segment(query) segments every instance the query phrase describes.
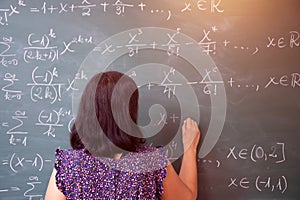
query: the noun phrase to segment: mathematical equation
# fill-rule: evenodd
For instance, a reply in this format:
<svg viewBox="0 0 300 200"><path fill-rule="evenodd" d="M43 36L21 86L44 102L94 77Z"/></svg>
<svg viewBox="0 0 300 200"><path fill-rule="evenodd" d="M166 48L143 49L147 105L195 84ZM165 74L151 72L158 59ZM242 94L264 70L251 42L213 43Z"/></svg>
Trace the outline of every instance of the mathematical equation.
<svg viewBox="0 0 300 200"><path fill-rule="evenodd" d="M93 12L100 12L105 13L110 11L114 12L116 16L124 16L128 10L132 10L132 9L140 11L142 13L146 13L152 15L157 15L163 17L167 21L171 20L172 16L172 13L180 12L181 13L187 13L192 11L214 13L222 13L225 11L222 5L222 0L199 0L195 2L181 2L178 9L174 10L168 8L164 9L157 7L153 7L149 1L149 3L141 2L133 3L129 1L125 2L126 1L117 0L114 2L101 1L83 0L77 3L64 3L60 2L54 3L50 3L46 1L41 1L38 6L29 6L25 0L19 0L14 3L5 7L0 8L0 25L4 26L9 24L9 18L14 15L18 15L23 12L35 14L52 15L63 15L67 14L78 13L84 17L88 17L93 16Z"/></svg>
<svg viewBox="0 0 300 200"><path fill-rule="evenodd" d="M222 158L213 160L208 158L202 159L198 158L199 167L204 168L209 167L207 168L221 169L223 164L228 160L232 160L236 161L241 160L247 162L247 160L251 160L254 164L260 162L258 161L265 162L269 161L273 164L281 164L287 161L286 156L285 143L277 142L269 148L254 144L249 148L238 148L235 146L229 147L229 151L225 157L226 159ZM284 175L268 176L254 175L241 177L233 176L235 177L230 177L227 184L227 188L231 190L238 189L242 189L246 190L254 187L258 192L267 191L273 192L278 191L283 194L288 188L288 178ZM166 146L168 157L170 157L170 160L175 160L179 158L172 158L173 154L177 151L178 145L176 142L172 141L171 143ZM270 170L270 167L267 168Z"/></svg>
<svg viewBox="0 0 300 200"><path fill-rule="evenodd" d="M218 72L218 67L211 70L205 69L205 75L198 80L183 82L178 82L175 75L178 72L173 68L169 71L164 71L164 77L159 85L155 85L150 82L146 85L147 90L151 90L152 87L157 86L164 88L163 92L169 99L173 96L176 96L176 89L179 87L188 85L193 86L202 86L202 93L208 95L217 95L219 85L223 85L233 89L247 89L251 91L258 92L265 90L271 87L291 88L296 89L300 87L300 73L296 72L290 74L282 75L279 77L274 76L266 78L264 85L251 82L244 83L245 81L239 83L239 80L235 80L235 78L231 77L227 81L221 80L213 80L212 75ZM88 78L83 70L77 73L73 79L68 79L64 82L58 82L54 81L60 76L55 66L51 71L47 70L46 72L37 66L32 72L32 82L26 84L30 89L30 99L34 102L43 101L43 102L47 101L53 104L58 101L62 101L62 92L69 92L79 90L73 86L76 80L87 80ZM3 80L6 84L1 89L4 99L8 101L15 100L21 100L24 95L24 87L16 88L14 85L22 81L13 73L5 73ZM139 75L132 71L129 75L133 78Z"/></svg>
<svg viewBox="0 0 300 200"><path fill-rule="evenodd" d="M83 70L75 74L74 79L68 79L66 83L55 81L59 77L59 73L56 67L45 71L38 66L33 69L31 76L33 81L26 84L30 89L30 92L24 91L24 87L18 89L14 88L14 84L19 81L22 81L15 74L7 73L4 76L3 80L8 83L2 87L3 94L4 99L8 101L15 100L21 100L24 93L29 93L32 102L36 102L40 101L52 104L62 100L62 94L64 91L68 92L78 90L74 85L75 80L87 80L88 78ZM201 79L185 82L178 82L176 76L179 72L173 68L168 71L163 71L163 75L159 85L155 85L150 82L148 84L137 87L144 86L146 90L150 90L154 87L163 87L163 94L169 99L178 95L176 92L178 87L187 86L202 86L202 93L208 95L217 95L219 84L228 84L228 88L247 88L257 92L270 87L281 87L300 88L300 73L295 73L283 75L279 77L269 77L264 86L246 84L243 86L231 77L227 82L220 80L213 80L214 74L218 72L218 68L210 69L205 69L205 75ZM49 136L55 137L55 127L63 127L62 118L67 116L71 116L72 114L71 110L65 110L61 108L48 111L44 109L40 111L37 117L37 121L34 125L47 128L42 134ZM11 118L17 125L10 125L5 121L1 122L2 129L7 126L10 129L6 131L6 135L10 135L9 144L14 145L18 144L27 145L27 139L28 131L22 129L24 121L30 121L24 110L17 110ZM181 117L174 114L157 113L156 119L158 119L155 125L166 125L170 119L175 124ZM138 72L132 71L128 75L134 79L135 78L140 75ZM231 158L235 156L232 152Z"/></svg>
<svg viewBox="0 0 300 200"><path fill-rule="evenodd" d="M273 33L247 29L254 32L240 32L242 26L234 27L242 21L232 20L232 9L225 0L196 0L174 1L164 4L159 1L141 0L134 1L124 0L115 0L41 1L14 0L0 2L0 54L1 82L0 99L3 105L0 121L0 131L1 143L10 146L0 162L4 183L9 174L22 175L27 170L34 172L25 178L0 185L0 197L16 193L29 200L43 199L45 185L36 174L44 171L53 161L40 152L33 151L28 154L22 152L23 149L31 150L32 146L44 144L31 144L31 138L42 137L50 140L56 139L59 132L68 133L75 120L71 109L63 103L72 101L72 92L78 91L76 81L86 81L91 78L84 69L77 70L87 53L97 52L104 60L115 54L126 52L123 58L135 61L143 58L142 50L146 49L164 54L165 61L172 64L172 59L184 58L185 49L189 49L195 44L200 47L201 52L188 51L192 54L202 54L222 59L227 56L235 59L238 54L248 59L255 60L275 51L299 52L300 43L300 30L294 26L282 30L272 29ZM181 88L190 87L199 93L214 98L221 92L221 87L225 86L227 91L253 92L258 94L273 88L298 90L300 86L300 71L286 71L278 75L266 74L258 81L241 77L235 77L234 73L221 78L214 78L223 70L217 67L201 66L202 74L189 80L177 79L181 74L175 65L161 72L158 84L150 81L143 85L138 85L139 89L151 93L156 91L170 102L180 95ZM287 147L284 142L276 142L268 147L257 144L248 146L232 145L227 148L223 158L208 158L196 160L202 167L220 171L226 167L226 162L250 164L257 168L262 165L270 164L269 168L281 166L288 162ZM246 190L253 188L259 192L275 192L286 193L290 179L287 174L265 175L265 170L256 173L242 176L233 173L223 184L230 192L237 189ZM170 27L176 31L158 35L147 35L143 28L133 29L121 40L109 40L111 35L130 27L148 27L151 20L150 26L161 26ZM177 125L182 119L179 113L158 112L154 114L153 126ZM175 140L166 145L166 152L170 161L176 160L181 147ZM192 35L194 43L180 41L183 35ZM126 73L133 79L143 75L136 71ZM138 22L128 23L129 19L134 21L139 16ZM29 19L40 19L28 24ZM103 46L97 46L100 42L106 40ZM67 73L72 67L76 72ZM21 151L11 150L16 147L21 149ZM180 69L190 71L185 66ZM212 23L206 17L211 17Z"/></svg>
<svg viewBox="0 0 300 200"><path fill-rule="evenodd" d="M209 55L215 55L218 50L216 48L226 49L230 49L234 52L237 50L244 52L250 55L257 55L261 49L267 50L273 48L284 48L297 49L300 45L300 35L298 30L287 30L287 33L283 32L281 37L270 35L262 39L264 44L260 45L254 44L252 46L239 44L232 39L228 38L218 40L223 33L217 25L212 25L201 30L195 40L203 47L203 52ZM54 28L50 28L49 32L43 34L31 33L26 36L27 46L23 47L23 60L27 63L37 60L40 61L49 61L53 62L59 59L59 57L67 53L74 53L75 51L73 47L77 44L93 44L93 36L84 36L80 34L76 36L68 41L63 41L62 44L54 44L56 39L60 38L55 32ZM30 8L30 13L57 14L72 13L76 9L81 9L86 10L84 16L90 16L91 8L97 8L96 5L84 0L81 6L71 5L60 3L56 6L45 2L38 8L34 7ZM130 48L129 56L132 56L138 53L139 48L146 46L152 47L154 50L156 45L167 45L165 44L158 44L154 41L148 44L142 43L138 39L138 35L143 33L139 33L137 34L130 34L129 42L126 46L118 45L114 47L110 44L106 44L107 48L103 50L102 54L111 52L118 48ZM14 38L10 36L4 36L0 44L3 45L4 50L0 53L1 62L2 66L16 66L20 62L16 57L15 51L12 51L11 46L14 45ZM103 9L104 14L109 8L109 6L118 7L117 15L121 15L125 13L126 8L130 8L139 7L140 11L144 12L147 5L144 3L140 3L136 5L132 4L127 4L118 0L114 3L103 2L99 4ZM175 39L175 35L173 35L169 37L170 41L168 42L169 48L168 54L174 54L179 55L180 46L191 44L180 44ZM10 16L14 14L20 14L20 11L17 11L17 6L10 5L10 9L0 9L6 16ZM212 11L223 12L224 10L217 8L221 5L221 0L211 0L211 7L215 9L211 10ZM166 11L158 9L151 9L150 13L168 13L167 19L171 19L171 10ZM185 8L180 11L182 12L191 12L192 3L188 2L184 2ZM201 0L196 3L199 10L210 10L204 8L202 4L210 2L208 1ZM28 7L23 1L22 7ZM2 22L2 24L9 24L6 22ZM182 28L176 28L180 31ZM70 9L68 13L67 7ZM9 14L6 13L12 10Z"/></svg>
<svg viewBox="0 0 300 200"><path fill-rule="evenodd" d="M11 158L2 160L2 165L6 165L9 166L10 170L15 173L17 173L25 167L31 167L37 169L38 171L42 171L44 167L45 163L53 163L53 161L49 159L45 159L38 153L29 158L27 158L23 156L16 153L14 153L9 157ZM29 166L26 166L27 165Z"/></svg>
<svg viewBox="0 0 300 200"><path fill-rule="evenodd" d="M276 48L288 48L292 49L300 46L300 35L298 31L293 30L289 32L290 38L282 37L278 39L276 37L270 36L263 39L265 44L261 48L257 45L251 47L243 45L237 45L234 41L227 39L219 41L215 38L220 38L218 34L219 33L221 34L218 27L215 25L208 28L202 30L203 34L200 34L200 39L196 39L198 45L202 46L202 52L208 55L215 55L217 51L217 47L225 48L235 50L239 50L253 56L258 53L264 47L265 49ZM131 57L138 54L141 48L150 48L156 50L159 46L163 47L167 47L167 51L166 51L169 56L172 55L181 56L180 49L183 47L188 46L193 44L189 42L185 43L181 43L176 40L176 36L180 35L181 28L177 28L177 33L171 34L166 35L168 39L164 44L160 44L154 40L152 42L144 43L142 42L143 32L140 28L138 33L129 33L128 38L129 43L124 45L118 44L105 44L105 47L98 47L94 50L101 52L101 56L102 55L113 53L118 50L122 50L123 48L128 49L128 55ZM276 43L277 40L281 42Z"/></svg>
<svg viewBox="0 0 300 200"><path fill-rule="evenodd" d="M23 195L26 199L30 200L34 200L38 199L39 200L43 200L43 198L44 194L42 193L37 192L37 187L43 184L42 183L41 181L40 181L38 176L29 176L25 186L19 187L21 186L13 186L5 188L0 187L0 195L1 193L5 194L7 192L18 192L18 193L23 190Z"/></svg>
<svg viewBox="0 0 300 200"><path fill-rule="evenodd" d="M51 70L42 70L41 71L42 67L36 66L32 71L31 78L32 76L32 82L25 83L29 88L24 87L24 85L20 86L14 86L21 82L25 82L18 77L15 73L11 73L7 72L4 76L3 79L6 84L1 88L1 91L4 92L3 96L5 100L9 101L14 100L22 100L24 93L24 89L31 89L30 92L25 92L30 94L30 99L34 102L42 101L45 102L49 102L51 105L58 101L62 101L62 92L69 92L79 90L73 86L76 80L87 80L87 77L83 70L75 74L74 78L69 78L64 82L57 82L56 79L60 76L56 67ZM19 88L15 87L21 87Z"/></svg>
<svg viewBox="0 0 300 200"><path fill-rule="evenodd" d="M249 189L253 187L258 191L260 192L265 191L269 191L273 192L278 191L282 193L282 194L287 190L288 186L288 181L286 177L284 176L276 177L276 178L268 176L267 177L257 176L256 176L254 181L253 181L248 177L237 178L235 177L230 178L230 183L226 186L231 189L238 188L245 189Z"/></svg>
<svg viewBox="0 0 300 200"><path fill-rule="evenodd" d="M250 160L254 163L265 162L269 161L275 164L281 164L287 162L286 155L285 147L285 143L281 142L277 142L269 148L264 147L260 145L254 144L248 148L238 148L235 146L229 147L229 151L226 157L229 160L241 160L245 161ZM233 189L235 188L248 189L254 186L258 191L272 191L270 192L278 191L283 194L287 189L288 187L288 181L286 176L284 175L278 177L264 176L257 175L255 178L247 176L241 178L235 177L230 177L230 183L228 184L228 188ZM270 167L267 168L270 169Z"/></svg>
<svg viewBox="0 0 300 200"><path fill-rule="evenodd" d="M224 161L225 163L227 159L228 160L232 160L236 161L241 160L245 161L249 160L253 162L254 163L265 162L269 161L269 163L278 164L279 164L283 163L287 161L286 156L285 143L281 142L275 142L277 143L267 148L264 146L254 144L249 148L238 148L234 146L229 147L227 155L225 155L226 159ZM167 145L166 148L168 157L172 159L176 159L173 157L174 153L178 150L178 145L177 141L173 141ZM218 169L221 165L221 161L219 160L202 159L198 158L197 161L202 163L203 164L210 164L215 165Z"/></svg>
<svg viewBox="0 0 300 200"><path fill-rule="evenodd" d="M276 145L271 146L269 150L270 151L265 150L262 146L255 144L250 148L239 148L239 149L235 146L233 146L229 148L229 152L226 157L227 159L242 160L250 160L254 162L256 162L260 160L266 161L272 159L274 163L278 164L286 161L285 148L285 143L279 142L277 142Z"/></svg>
<svg viewBox="0 0 300 200"><path fill-rule="evenodd" d="M67 41L63 41L57 45L57 35L52 27L49 31L42 34L34 33L29 33L26 38L22 39L27 42L27 46L23 47L21 52L18 48L18 44L15 42L15 38L11 36L4 36L4 34L0 40L0 63L2 67L19 66L21 57L20 54L23 56L21 62L30 63L34 61L45 62L53 62L59 60L59 58L65 54L70 53L74 53L76 48L83 44L93 44L93 36L84 36L80 34L74 37Z"/></svg>
<svg viewBox="0 0 300 200"><path fill-rule="evenodd" d="M39 126L43 129L40 134L48 136L55 137L56 127L64 127L64 123L61 121L65 118L69 120L67 133L69 129L70 131L70 127L74 119L71 110L66 110L62 108L57 109L49 110L41 110L35 120L31 119L32 116L28 117L26 111L22 110L22 111L18 110L11 116L11 120L5 121L0 122L0 129L1 133L6 132L9 137L8 141L11 146L21 145L25 147L27 146L29 131L24 128L24 123L26 123L26 126L32 127L33 126ZM27 124L36 121L34 124Z"/></svg>
<svg viewBox="0 0 300 200"><path fill-rule="evenodd" d="M246 161L248 166L248 161L252 161L254 165L260 162L265 162L269 161L270 166L267 167L267 170L271 170L273 164L280 165L287 162L286 156L285 143L277 142L269 148L264 147L260 145L254 144L248 148L238 148L234 146L229 147L227 155L224 155L224 158L220 157L219 159L211 159L207 158L203 159L198 158L197 160L200 168L207 168L217 170L221 169L226 167L226 163L229 159L230 162L235 161ZM275 174L277 175L258 175L254 174L245 176L233 176L227 179L227 188L231 190L235 190L239 189L246 190L253 188L260 192L266 191L270 192L274 192L278 191L282 194L285 193L288 188L288 180L287 176ZM177 145L168 145L168 149L177 147ZM214 188L214 186L210 186L210 190ZM204 186L201 188L206 189L206 187Z"/></svg>
<svg viewBox="0 0 300 200"><path fill-rule="evenodd" d="M169 99L173 96L176 96L176 88L184 86L198 86L202 87L203 94L210 95L218 95L218 87L221 85L227 86L227 88L232 89L247 89L254 92L260 92L272 87L279 87L286 88L299 89L300 85L300 73L296 72L289 74L282 75L278 77L276 76L266 77L265 84L258 84L254 82L249 82L251 81L245 83L245 81L241 82L232 77L229 78L229 80L214 80L213 76L214 77L220 70L216 67L212 69L206 69L203 77L200 76L200 79L186 82L179 82L176 77L176 73L180 73L173 68L168 71L164 71L164 77L158 85L155 85L150 82L146 85L147 90L151 90L152 87L157 86L164 88L163 92ZM129 72L129 76L134 78L140 75L134 71L130 73ZM142 87L141 85L137 87Z"/></svg>
<svg viewBox="0 0 300 200"><path fill-rule="evenodd" d="M250 91L255 91L257 92L273 87L289 88L296 89L300 87L300 73L296 72L292 73L279 76L274 76L268 77L264 84L257 84L249 82L247 83L240 83L232 77L227 81L229 88L244 88L252 90Z"/></svg>

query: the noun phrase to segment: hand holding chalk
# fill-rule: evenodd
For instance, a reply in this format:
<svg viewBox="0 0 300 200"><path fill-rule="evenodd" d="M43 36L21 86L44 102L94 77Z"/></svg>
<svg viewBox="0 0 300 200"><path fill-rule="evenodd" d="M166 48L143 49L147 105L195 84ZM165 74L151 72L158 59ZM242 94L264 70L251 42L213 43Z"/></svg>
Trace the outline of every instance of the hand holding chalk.
<svg viewBox="0 0 300 200"><path fill-rule="evenodd" d="M196 151L197 150L197 146L199 142L200 138L200 131L196 122L190 118L187 118L184 122L182 126L182 138L184 150L185 153L188 150Z"/></svg>

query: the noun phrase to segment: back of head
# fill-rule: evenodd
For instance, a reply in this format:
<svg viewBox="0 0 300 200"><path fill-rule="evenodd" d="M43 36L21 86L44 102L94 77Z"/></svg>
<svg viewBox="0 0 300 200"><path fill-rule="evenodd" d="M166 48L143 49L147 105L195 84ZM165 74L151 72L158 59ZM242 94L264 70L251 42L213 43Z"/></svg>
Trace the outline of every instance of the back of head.
<svg viewBox="0 0 300 200"><path fill-rule="evenodd" d="M128 76L116 71L109 71L96 74L88 83L82 95L76 119L71 131L71 139L70 137L71 146L75 149L80 149L85 148L90 153L95 156L102 156L113 157L115 153L119 153L125 151L136 152L140 146L144 144L144 139L142 139L142 135L137 125L138 101L139 96L137 87L134 81Z"/></svg>

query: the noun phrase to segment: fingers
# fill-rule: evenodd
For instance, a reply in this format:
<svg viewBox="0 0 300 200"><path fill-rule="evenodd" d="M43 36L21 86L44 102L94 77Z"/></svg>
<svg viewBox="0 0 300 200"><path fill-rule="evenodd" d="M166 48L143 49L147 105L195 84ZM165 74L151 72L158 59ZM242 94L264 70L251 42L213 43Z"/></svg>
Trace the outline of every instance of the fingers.
<svg viewBox="0 0 300 200"><path fill-rule="evenodd" d="M182 127L182 134L186 134L186 132L188 132L192 134L192 135L196 134L200 134L200 132L197 122L191 119L192 118L186 118L188 119L184 120Z"/></svg>
<svg viewBox="0 0 300 200"><path fill-rule="evenodd" d="M186 118L183 123L182 128L182 137L184 149L186 151L187 149L191 149L194 151L196 151L197 147L200 137L200 131L197 122L193 120L190 118Z"/></svg>
<svg viewBox="0 0 300 200"><path fill-rule="evenodd" d="M199 133L200 135L200 132L197 122L190 118L186 118L188 119L184 120L184 122L182 126L183 133L184 132L186 132L188 130L192 132L193 133Z"/></svg>
<svg viewBox="0 0 300 200"><path fill-rule="evenodd" d="M197 121L192 120L191 118L187 118L185 121L184 119L183 128L198 128L198 126L196 122Z"/></svg>

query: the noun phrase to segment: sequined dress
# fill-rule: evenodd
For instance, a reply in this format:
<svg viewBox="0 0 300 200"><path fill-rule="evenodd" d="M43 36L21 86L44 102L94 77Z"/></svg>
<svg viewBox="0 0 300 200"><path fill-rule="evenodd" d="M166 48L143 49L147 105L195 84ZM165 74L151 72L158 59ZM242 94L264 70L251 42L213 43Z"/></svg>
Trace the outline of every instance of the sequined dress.
<svg viewBox="0 0 300 200"><path fill-rule="evenodd" d="M150 200L159 199L163 192L163 187L162 182L166 175L167 157L166 157L164 148L144 147L137 153L128 153L119 159L107 158L97 158L85 152L84 149L78 150L71 149L69 150L56 150L55 154L56 158L55 167L57 171L56 178L56 184L59 190L62 191L68 200L88 200L86 199L101 200L137 199Z"/></svg>

